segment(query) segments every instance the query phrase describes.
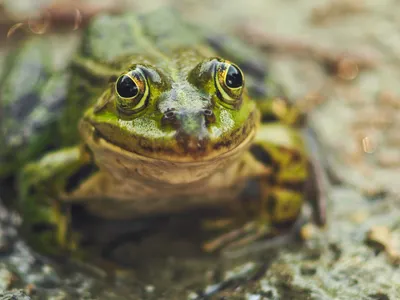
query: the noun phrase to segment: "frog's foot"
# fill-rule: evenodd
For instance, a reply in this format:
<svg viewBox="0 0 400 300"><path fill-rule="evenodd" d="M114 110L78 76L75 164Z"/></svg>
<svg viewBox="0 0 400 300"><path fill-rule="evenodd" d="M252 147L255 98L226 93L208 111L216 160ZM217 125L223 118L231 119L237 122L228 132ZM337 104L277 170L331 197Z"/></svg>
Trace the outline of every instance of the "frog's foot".
<svg viewBox="0 0 400 300"><path fill-rule="evenodd" d="M219 249L229 250L242 247L248 245L269 235L274 234L274 229L268 226L261 226L256 221L245 223L242 227L234 229L223 234L203 244L203 249L207 252L213 252Z"/></svg>
<svg viewBox="0 0 400 300"><path fill-rule="evenodd" d="M72 231L70 224L70 204L64 202L60 196L66 191L70 181L85 163L81 158L79 147L72 148L61 150L48 154L38 161L31 163L24 167L19 177L19 203L23 218L23 230L29 242L38 250L50 254L58 255L62 253L74 251L77 247L77 236Z"/></svg>
<svg viewBox="0 0 400 300"><path fill-rule="evenodd" d="M249 222L239 228L227 232L215 238L204 243L202 248L207 252L214 252L221 249L222 254L232 257L245 255L251 253L259 252L268 249L277 248L295 241L306 222L305 216L300 216L288 231L283 232L274 227L262 224L256 221Z"/></svg>
<svg viewBox="0 0 400 300"><path fill-rule="evenodd" d="M69 213L64 209L61 210L59 205L56 202L54 205L47 207L42 206L37 208L36 212L31 212L36 216L41 216L41 220L35 219L31 219L28 217L23 220L23 228L25 236L32 246L39 251L51 255L57 255L75 252L78 248L80 238L78 233L74 232L71 230ZM47 219L43 218L48 215Z"/></svg>

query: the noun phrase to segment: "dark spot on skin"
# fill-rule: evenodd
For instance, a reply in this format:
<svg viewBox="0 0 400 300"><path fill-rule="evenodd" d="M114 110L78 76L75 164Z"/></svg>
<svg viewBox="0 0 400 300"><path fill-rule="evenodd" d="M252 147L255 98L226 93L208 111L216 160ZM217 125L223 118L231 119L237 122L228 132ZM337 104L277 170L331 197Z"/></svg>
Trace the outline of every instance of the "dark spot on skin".
<svg viewBox="0 0 400 300"><path fill-rule="evenodd" d="M221 148L229 148L233 143L234 138L230 139L225 140L227 141L222 141L217 143L214 145L214 149L217 150Z"/></svg>
<svg viewBox="0 0 400 300"><path fill-rule="evenodd" d="M265 149L265 148L258 144L255 144L251 146L250 151L253 156L260 162L267 165L273 165L273 160L270 154Z"/></svg>
<svg viewBox="0 0 400 300"><path fill-rule="evenodd" d="M291 155L291 162L296 163L302 162L301 161L302 157L299 152L295 151L293 151Z"/></svg>
<svg viewBox="0 0 400 300"><path fill-rule="evenodd" d="M72 191L79 186L82 182L88 178L94 173L98 171L98 167L94 164L86 164L80 168L73 174L68 178L65 188L65 191L68 193Z"/></svg>
<svg viewBox="0 0 400 300"><path fill-rule="evenodd" d="M290 209L290 204L289 203L285 203L283 206L283 208L282 208L284 212L288 212Z"/></svg>

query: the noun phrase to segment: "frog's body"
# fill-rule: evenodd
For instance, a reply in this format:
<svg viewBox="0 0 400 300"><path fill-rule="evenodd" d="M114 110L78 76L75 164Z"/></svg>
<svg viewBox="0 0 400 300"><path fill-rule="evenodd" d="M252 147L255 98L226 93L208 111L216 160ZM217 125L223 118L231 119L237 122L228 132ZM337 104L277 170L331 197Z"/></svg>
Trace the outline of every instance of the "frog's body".
<svg viewBox="0 0 400 300"><path fill-rule="evenodd" d="M70 203L83 203L91 213L109 219L130 219L153 214L179 212L210 206L238 209L243 205L247 213L237 223L239 227L255 217L261 229L272 225L293 223L300 213L304 196L304 186L308 178L308 160L300 132L296 125L299 115L296 109L271 90L275 87L267 79L262 57L254 50L247 48L234 39L207 39L196 29L184 24L172 11L159 11L144 15L101 16L95 19L88 29L79 52L70 66L71 76L53 75L55 84L65 89L44 88L35 93L35 103L28 109L17 109L28 104L29 87L24 95L10 92L12 79L4 79L3 138L7 146L0 159L4 177L25 164L19 178L19 190L25 223L31 228L50 223L56 226L58 244L66 247L67 218L62 207ZM31 122L39 110L52 112L51 116ZM10 159L10 149L16 154L17 159ZM28 135L24 127L31 125ZM50 238L54 240L54 232L50 231ZM57 148L46 152L44 148Z"/></svg>

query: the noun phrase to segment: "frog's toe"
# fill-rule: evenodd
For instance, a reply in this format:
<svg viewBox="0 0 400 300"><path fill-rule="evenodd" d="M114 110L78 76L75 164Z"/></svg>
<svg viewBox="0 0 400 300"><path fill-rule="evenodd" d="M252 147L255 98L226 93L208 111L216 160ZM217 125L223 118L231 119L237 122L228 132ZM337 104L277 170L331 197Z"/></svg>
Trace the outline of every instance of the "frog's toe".
<svg viewBox="0 0 400 300"><path fill-rule="evenodd" d="M272 226L255 221L249 222L240 227L225 233L213 239L208 241L203 244L203 250L207 252L214 252L220 250L224 256L234 257L241 256L251 253L255 253L267 250L268 249L274 249L294 242L299 236L305 224L306 220L301 215L290 228L283 231Z"/></svg>
<svg viewBox="0 0 400 300"><path fill-rule="evenodd" d="M273 233L273 229L268 226L261 226L256 222L249 222L244 225L240 227L227 232L203 244L203 249L207 252L214 252L218 250L223 250L223 251L242 247L248 245Z"/></svg>
<svg viewBox="0 0 400 300"><path fill-rule="evenodd" d="M29 222L32 220L24 220L23 228L26 238L35 249L41 252L51 255L58 255L76 251L77 250L80 238L78 234L70 229L69 220L69 216L61 215L50 220L38 222Z"/></svg>

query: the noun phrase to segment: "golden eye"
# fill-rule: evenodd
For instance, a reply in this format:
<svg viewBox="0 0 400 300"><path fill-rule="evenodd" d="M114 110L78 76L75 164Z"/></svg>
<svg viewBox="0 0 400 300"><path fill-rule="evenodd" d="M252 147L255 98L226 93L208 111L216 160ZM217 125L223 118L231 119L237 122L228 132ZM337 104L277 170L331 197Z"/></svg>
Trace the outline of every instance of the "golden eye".
<svg viewBox="0 0 400 300"><path fill-rule="evenodd" d="M146 107L149 92L147 82L142 70L139 67L129 72L120 76L117 80L115 85L115 89L118 96L116 102L118 110L119 110L123 113L131 115L140 111Z"/></svg>
<svg viewBox="0 0 400 300"><path fill-rule="evenodd" d="M244 76L242 72L239 67L232 63L227 61L219 61L216 66L215 75L215 79L217 88L219 92L221 100L226 103L235 106L240 104L244 85Z"/></svg>

